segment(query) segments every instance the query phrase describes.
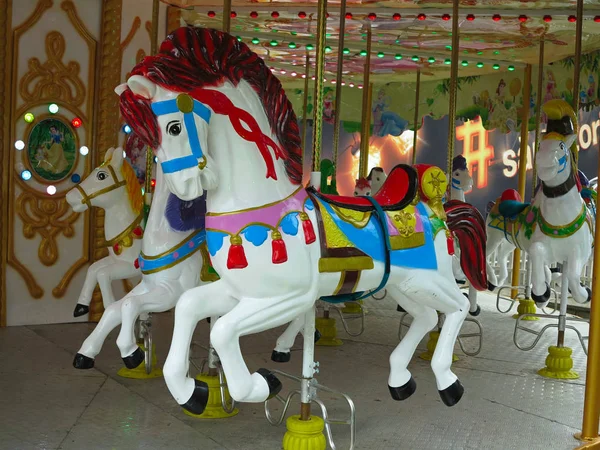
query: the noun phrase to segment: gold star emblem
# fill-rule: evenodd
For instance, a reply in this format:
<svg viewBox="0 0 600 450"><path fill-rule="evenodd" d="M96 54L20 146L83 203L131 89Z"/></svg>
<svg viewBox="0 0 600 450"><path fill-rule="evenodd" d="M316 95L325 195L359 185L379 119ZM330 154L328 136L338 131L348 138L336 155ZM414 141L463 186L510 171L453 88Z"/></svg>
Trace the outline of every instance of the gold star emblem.
<svg viewBox="0 0 600 450"><path fill-rule="evenodd" d="M445 175L440 171L435 173L431 173L430 178L428 182L432 187L434 191L437 195L442 195L443 189L442 190L442 185L446 183ZM444 179L440 179L440 175L444 177Z"/></svg>

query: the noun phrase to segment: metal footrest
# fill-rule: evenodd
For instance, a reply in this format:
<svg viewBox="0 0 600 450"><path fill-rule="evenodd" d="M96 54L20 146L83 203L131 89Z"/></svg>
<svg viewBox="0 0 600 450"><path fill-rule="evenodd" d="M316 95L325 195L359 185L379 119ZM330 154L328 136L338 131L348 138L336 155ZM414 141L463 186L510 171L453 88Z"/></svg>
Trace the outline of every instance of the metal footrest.
<svg viewBox="0 0 600 450"><path fill-rule="evenodd" d="M354 403L348 395L319 384L315 378L308 380L310 397L312 402L317 404L320 408L323 416L328 443L332 450L337 450L333 437L331 425L345 425L350 427L350 443L349 450L354 450L355 446L356 426L356 411ZM324 403L318 396L319 390L343 398L348 405L350 410L348 419L330 418L326 407ZM270 400L276 400L284 406L278 417L274 417L269 408L269 399L265 403L265 416L271 425L277 426L282 424L293 398L300 395L300 390L295 390L288 393L286 397L279 395ZM297 382L302 383L303 379L279 370L272 370L273 373Z"/></svg>
<svg viewBox="0 0 600 450"><path fill-rule="evenodd" d="M365 328L365 323L364 325L365 317L365 311L363 305L357 302L356 303L360 310L359 314L347 314L342 313L341 309L337 307L331 308L336 311L340 317L343 327L346 333L352 337L358 337L364 332ZM360 317L360 328L358 332L354 332L350 331L349 323L345 316L346 315L350 316L351 318L355 318Z"/></svg>
<svg viewBox="0 0 600 450"><path fill-rule="evenodd" d="M153 362L152 353L152 348L153 342L152 331L151 314L149 313L145 319L140 319L136 320L135 331L138 343L143 343L144 347L144 354L145 370L148 375L152 372L152 366Z"/></svg>
<svg viewBox="0 0 600 450"><path fill-rule="evenodd" d="M586 342L589 338L589 336L583 336L579 330L573 326L566 324L567 321L589 323L587 320L575 317L558 316L549 314L523 314L516 319L515 328L513 336L513 340L517 348L523 351L530 351L537 345L543 335L548 329L553 328L561 329L561 325L564 330L569 329L575 332L586 355L587 355L588 351ZM558 323L547 324L539 330L537 330L522 325L521 321L527 317L533 317L551 319L558 319ZM532 344L528 346L523 346L519 344L517 336L519 332L519 330L536 336Z"/></svg>
<svg viewBox="0 0 600 450"><path fill-rule="evenodd" d="M371 295L372 298L379 301L384 299L387 295L387 291L386 289L382 289L382 290L375 294Z"/></svg>
<svg viewBox="0 0 600 450"><path fill-rule="evenodd" d="M221 398L221 405L224 411L229 414L233 412L236 407L236 402L232 397L231 404L227 404L226 395L226 391L227 385L221 363L214 349L210 348L210 349L196 342L192 342L191 347L197 347L201 348L209 353L212 352L212 359L215 363L219 379L219 387ZM205 368L208 363L208 358L203 358L198 365L190 355L190 362L192 366L194 366L198 374L203 373ZM188 376L192 377L191 373L188 372Z"/></svg>
<svg viewBox="0 0 600 450"><path fill-rule="evenodd" d="M511 311L514 305L518 300L526 298L526 288L523 286L515 286L505 285L498 288L497 295L496 306L498 311L502 313L507 313ZM509 302L508 308L503 310L501 307L501 300ZM512 298L512 291L517 290L517 294L515 298ZM507 290L509 291L509 295L507 296L502 293Z"/></svg>
<svg viewBox="0 0 600 450"><path fill-rule="evenodd" d="M478 331L470 333L458 334L457 341L462 352L468 356L477 356L481 351L483 340L483 329L481 324L477 319L470 317L466 317L464 322L474 323ZM398 332L398 337L400 341L404 337L403 328L409 328L412 321L412 316L405 312L401 314L400 324ZM474 350L467 350L463 341L472 338L478 338L478 340ZM439 314L438 328L442 327L444 319L444 314ZM406 319L410 316L410 320Z"/></svg>

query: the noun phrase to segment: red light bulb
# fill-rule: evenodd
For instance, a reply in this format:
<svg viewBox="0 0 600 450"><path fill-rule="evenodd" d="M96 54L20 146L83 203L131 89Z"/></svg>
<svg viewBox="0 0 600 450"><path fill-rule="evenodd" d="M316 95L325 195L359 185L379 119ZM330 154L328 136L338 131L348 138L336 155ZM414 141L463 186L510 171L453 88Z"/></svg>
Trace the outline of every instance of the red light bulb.
<svg viewBox="0 0 600 450"><path fill-rule="evenodd" d="M467 20L469 21L473 21L475 20L475 16L472 14L468 14L466 17Z"/></svg>
<svg viewBox="0 0 600 450"><path fill-rule="evenodd" d="M153 189L156 185L156 181L155 179L151 179L151 186Z"/></svg>
<svg viewBox="0 0 600 450"><path fill-rule="evenodd" d="M302 19L306 18L307 14L305 12L301 11L298 13L298 17Z"/></svg>
<svg viewBox="0 0 600 450"><path fill-rule="evenodd" d="M279 13L276 11L274 11L271 13L271 17L276 19L277 18L279 17Z"/></svg>
<svg viewBox="0 0 600 450"><path fill-rule="evenodd" d="M421 20L422 21L426 19L426 15L422 13L417 16L418 20Z"/></svg>
<svg viewBox="0 0 600 450"><path fill-rule="evenodd" d="M394 18L392 19L397 21L401 19L401 15L399 13L395 13L392 17Z"/></svg>
<svg viewBox="0 0 600 450"><path fill-rule="evenodd" d="M235 11L231 11L230 16L232 18L233 18L237 17L237 13Z"/></svg>
<svg viewBox="0 0 600 450"><path fill-rule="evenodd" d="M544 21L548 23L552 21L552 17L549 15L545 15L543 18Z"/></svg>
<svg viewBox="0 0 600 450"><path fill-rule="evenodd" d="M207 17L214 18L216 15L217 14L213 11L208 11L207 15L209 16Z"/></svg>
<svg viewBox="0 0 600 450"><path fill-rule="evenodd" d="M369 20L374 21L376 18L377 17L375 13L369 13L367 17L368 17Z"/></svg>
<svg viewBox="0 0 600 450"><path fill-rule="evenodd" d="M449 21L451 18L452 17L448 14L443 14L442 16L442 20L447 21Z"/></svg>
<svg viewBox="0 0 600 450"><path fill-rule="evenodd" d="M572 23L577 21L577 20L576 16L572 15L571 15L568 17L568 21Z"/></svg>
<svg viewBox="0 0 600 450"><path fill-rule="evenodd" d="M76 117L72 119L71 123L74 128L79 128L82 124L82 120L80 118Z"/></svg>
<svg viewBox="0 0 600 450"><path fill-rule="evenodd" d="M353 18L353 17L352 13L348 12L345 14L345 18L349 20Z"/></svg>
<svg viewBox="0 0 600 450"><path fill-rule="evenodd" d="M250 11L250 17L252 18L256 18L258 17L258 13L256 11L252 11L251 13Z"/></svg>
<svg viewBox="0 0 600 450"><path fill-rule="evenodd" d="M499 14L494 14L492 18L493 20L497 22L501 20L501 15Z"/></svg>
<svg viewBox="0 0 600 450"><path fill-rule="evenodd" d="M523 23L527 21L528 19L529 18L525 15L520 15L518 18L519 21Z"/></svg>

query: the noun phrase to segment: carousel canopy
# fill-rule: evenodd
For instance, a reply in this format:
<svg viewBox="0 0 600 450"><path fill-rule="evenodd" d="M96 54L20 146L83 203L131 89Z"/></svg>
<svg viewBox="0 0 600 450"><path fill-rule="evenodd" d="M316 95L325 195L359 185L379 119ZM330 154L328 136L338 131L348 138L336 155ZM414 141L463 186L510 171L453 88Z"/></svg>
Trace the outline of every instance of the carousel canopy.
<svg viewBox="0 0 600 450"><path fill-rule="evenodd" d="M422 81L448 79L450 75L452 0L416 0L365 2L349 0L346 4L344 47L343 81L346 85L362 83L367 44L367 28L372 28L371 81L378 84L401 81L414 82L417 68L421 69ZM540 40L545 40L545 65L571 57L575 54L576 0L547 1L537 0L461 0L459 17L461 77L513 71L538 62ZM231 10L231 33L246 43L273 68L287 85L302 81L308 53L311 75L314 71L316 40L316 2L252 2L233 0ZM222 29L223 2L210 0L167 0L168 4L182 8L182 18L186 24ZM340 17L340 3L331 1L328 6L325 77L334 82L337 67ZM600 49L600 1L584 0L582 54Z"/></svg>

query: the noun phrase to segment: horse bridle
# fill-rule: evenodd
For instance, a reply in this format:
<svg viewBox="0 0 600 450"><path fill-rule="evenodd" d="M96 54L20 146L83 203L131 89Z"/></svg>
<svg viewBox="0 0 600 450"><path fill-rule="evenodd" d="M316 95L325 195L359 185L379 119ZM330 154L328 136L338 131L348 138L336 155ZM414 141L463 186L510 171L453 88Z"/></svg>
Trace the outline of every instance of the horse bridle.
<svg viewBox="0 0 600 450"><path fill-rule="evenodd" d="M151 107L154 113L157 117L178 112L183 113L185 127L188 134L188 140L191 148L192 154L172 159L161 163L164 174L174 173L197 166L202 171L208 162L202 150L194 116L197 115L207 123L210 123L211 113L210 109L189 95L182 92L174 99L153 103Z"/></svg>
<svg viewBox="0 0 600 450"><path fill-rule="evenodd" d="M92 207L91 200L106 193L124 186L128 183L124 180L119 181L119 180L113 167L109 164L104 164L99 167L107 167L111 175L115 181L112 185L105 188L99 190L93 193L88 195L85 191L78 183L75 187L79 192L82 197L81 202L82 204L86 204L90 210Z"/></svg>
<svg viewBox="0 0 600 450"><path fill-rule="evenodd" d="M546 185L543 181L541 182L544 195L549 198L556 198L564 195L568 193L576 184L576 175L574 167L573 161L571 161L571 172L567 179L562 183L556 186L551 187ZM565 155L558 161L562 165L563 158L565 160L564 164L568 163L568 158L571 152L565 145ZM565 168L558 172L561 173Z"/></svg>

